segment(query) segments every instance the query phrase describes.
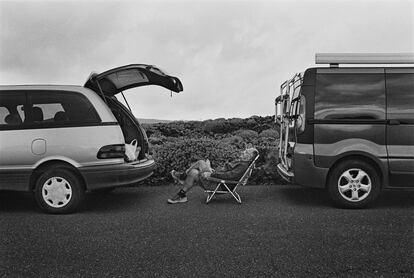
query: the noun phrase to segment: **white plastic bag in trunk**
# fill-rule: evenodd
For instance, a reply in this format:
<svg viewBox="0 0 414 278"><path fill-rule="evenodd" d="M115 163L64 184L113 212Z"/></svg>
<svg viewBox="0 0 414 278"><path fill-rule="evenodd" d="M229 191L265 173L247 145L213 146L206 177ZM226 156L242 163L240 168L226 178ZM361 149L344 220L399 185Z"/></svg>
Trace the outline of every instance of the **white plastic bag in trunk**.
<svg viewBox="0 0 414 278"><path fill-rule="evenodd" d="M130 144L126 143L125 146L125 151L126 161L131 162L131 161L135 161L138 157L141 147L138 147L137 144L137 139L133 139Z"/></svg>

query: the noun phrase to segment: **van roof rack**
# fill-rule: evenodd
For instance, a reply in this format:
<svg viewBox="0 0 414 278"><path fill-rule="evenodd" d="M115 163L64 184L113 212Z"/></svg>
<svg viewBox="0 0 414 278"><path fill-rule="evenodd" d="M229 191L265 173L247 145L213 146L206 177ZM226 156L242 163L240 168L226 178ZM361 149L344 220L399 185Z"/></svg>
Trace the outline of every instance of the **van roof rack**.
<svg viewBox="0 0 414 278"><path fill-rule="evenodd" d="M414 53L315 53L315 64L330 64L331 67L337 67L341 64L414 64Z"/></svg>

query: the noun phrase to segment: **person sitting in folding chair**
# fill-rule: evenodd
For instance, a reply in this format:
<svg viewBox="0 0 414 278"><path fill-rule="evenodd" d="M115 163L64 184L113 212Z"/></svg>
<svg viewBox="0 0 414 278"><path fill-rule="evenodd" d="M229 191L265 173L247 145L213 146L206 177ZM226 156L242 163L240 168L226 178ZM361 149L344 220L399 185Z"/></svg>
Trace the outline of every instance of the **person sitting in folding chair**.
<svg viewBox="0 0 414 278"><path fill-rule="evenodd" d="M250 170L249 176L250 175L253 163L258 158L258 152L255 148L251 147L245 149L241 154L238 160L231 163L226 163L223 168L216 171L210 167L210 160L200 160L191 165L185 172L178 172L172 169L171 174L174 179L184 187L173 197L166 201L171 204L183 203L188 201L186 194L195 184L196 182L205 184L217 181L238 181ZM232 191L229 187L225 188L228 185L218 184L216 190L217 193L224 193L222 191L226 189ZM210 191L204 188L207 193ZM210 202L208 198L206 202ZM235 195L231 194L237 199ZM240 202L240 196L238 202Z"/></svg>

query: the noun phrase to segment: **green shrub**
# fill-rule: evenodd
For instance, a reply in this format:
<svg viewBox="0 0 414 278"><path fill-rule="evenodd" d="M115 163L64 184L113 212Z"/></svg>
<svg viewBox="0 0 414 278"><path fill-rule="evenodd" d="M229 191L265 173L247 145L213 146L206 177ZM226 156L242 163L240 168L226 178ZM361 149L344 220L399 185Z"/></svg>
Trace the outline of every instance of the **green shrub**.
<svg viewBox="0 0 414 278"><path fill-rule="evenodd" d="M207 138L197 139L189 139L181 137L161 145L154 145L153 148L154 157L158 163L154 173L154 178L162 178L169 177L169 172L173 169L183 171L189 167L194 162L201 159L210 159L212 167L215 168L220 165L222 165L228 160L232 160L238 157L240 151L233 145L216 140L212 140Z"/></svg>
<svg viewBox="0 0 414 278"><path fill-rule="evenodd" d="M157 137L159 136L152 136L149 138L149 142L152 148L155 145L159 145L163 144L166 140L166 137L161 135L161 136Z"/></svg>
<svg viewBox="0 0 414 278"><path fill-rule="evenodd" d="M254 143L256 138L258 137L258 133L256 131L252 130L238 130L234 132L234 134L242 138L243 138L243 140L248 142L252 142Z"/></svg>
<svg viewBox="0 0 414 278"><path fill-rule="evenodd" d="M270 128L272 129L267 129L262 131L259 135L260 137L264 138L268 138L275 139L279 138L279 133L276 129Z"/></svg>
<svg viewBox="0 0 414 278"><path fill-rule="evenodd" d="M260 157L256 166L257 168L253 173L250 180L250 184L271 184L276 183L286 183L282 179L277 172L278 154L278 149L275 147L265 147L259 146L258 148L260 155Z"/></svg>
<svg viewBox="0 0 414 278"><path fill-rule="evenodd" d="M230 131L231 131L231 125L224 119L218 119L214 120L209 120L204 122L204 131L207 133L226 133Z"/></svg>
<svg viewBox="0 0 414 278"><path fill-rule="evenodd" d="M236 135L234 136L226 137L221 140L222 143L228 144L234 146L239 149L241 149L243 148L245 143L242 137Z"/></svg>
<svg viewBox="0 0 414 278"><path fill-rule="evenodd" d="M240 127L244 126L244 120L240 118L230 118L232 119L228 119L228 122L237 129L242 128Z"/></svg>

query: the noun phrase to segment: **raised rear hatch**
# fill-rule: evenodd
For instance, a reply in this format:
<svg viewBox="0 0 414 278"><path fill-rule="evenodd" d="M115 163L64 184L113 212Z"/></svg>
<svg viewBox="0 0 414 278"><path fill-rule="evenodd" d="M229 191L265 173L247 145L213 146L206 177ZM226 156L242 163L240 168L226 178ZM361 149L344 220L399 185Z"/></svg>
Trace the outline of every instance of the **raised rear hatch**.
<svg viewBox="0 0 414 278"><path fill-rule="evenodd" d="M152 65L140 64L132 64L109 70L99 74L93 73L90 75L84 86L100 94L102 93L106 96L111 97L126 90L137 87L151 85L157 85L177 93L183 91L183 87L181 81L176 77L168 75L158 68Z"/></svg>

